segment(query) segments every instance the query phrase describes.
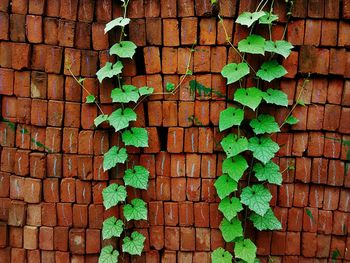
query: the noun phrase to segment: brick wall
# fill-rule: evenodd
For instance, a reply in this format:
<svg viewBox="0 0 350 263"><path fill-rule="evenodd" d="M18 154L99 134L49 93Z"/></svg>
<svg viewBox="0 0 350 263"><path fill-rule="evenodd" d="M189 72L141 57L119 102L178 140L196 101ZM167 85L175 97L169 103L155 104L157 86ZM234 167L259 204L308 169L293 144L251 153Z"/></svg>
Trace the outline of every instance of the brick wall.
<svg viewBox="0 0 350 263"><path fill-rule="evenodd" d="M84 86L98 98L105 113L114 110L109 95L114 83L106 80L100 87L95 76L95 71L109 59L107 49L116 39L115 31L104 36L104 24L122 13L117 0L0 0L0 88L2 117L14 123L0 122L1 160L0 185L0 262L70 262L96 262L101 243L100 231L103 218L112 214L119 215L118 209L104 212L101 193L109 179L120 180L124 167L115 168L109 176L101 171L102 156L109 146L118 143L118 138L107 129L93 130L93 120L99 114L96 106L83 104L86 94L75 81L66 66L78 77L85 78ZM151 173L149 191L129 192L131 196L142 195L149 205L149 222L136 222L134 226L147 236L144 256L133 261L142 262L209 262L209 252L224 244L218 229L221 218L218 208L218 201L213 184L220 172L223 155L219 147L221 135L217 129L219 113L225 106L225 101L214 93L210 96L193 96L188 92L189 80L193 79L224 94L232 95L235 86L226 87L220 72L224 64L235 59L234 53L228 49L222 28L216 19L204 15L212 10L208 0L131 0L128 17L133 18L129 28L129 36L139 47L135 61L125 61L125 81L139 86L148 85L160 92L166 82L177 83L180 75L185 73L189 50L193 42L198 42L190 68L195 74L185 80L179 92L173 96L153 95L137 109L139 117L137 125L147 127L150 135L150 147L141 152L135 149L129 161L139 162L148 167ZM272 187L274 211L283 224L282 231L251 233L258 245L258 253L266 263L270 256L278 262L326 262L338 249L340 258L350 261L350 175L346 162L350 148L343 143L350 140L350 79L350 22L350 0L294 0L295 6L292 19L287 31L287 38L295 47L291 56L283 63L289 72L279 85L289 96L291 106L294 102L306 73L313 73L302 97L307 106L296 108L295 115L301 121L290 130L286 129L275 137L282 147L276 159L283 171L290 164L296 168L285 173L282 187ZM221 0L221 15L235 44L248 33L245 29L232 23L239 12L255 9L257 0ZM285 0L275 0L275 12L280 16L280 23L272 28L273 39L281 39L286 21ZM287 111L271 109L280 122Z"/></svg>

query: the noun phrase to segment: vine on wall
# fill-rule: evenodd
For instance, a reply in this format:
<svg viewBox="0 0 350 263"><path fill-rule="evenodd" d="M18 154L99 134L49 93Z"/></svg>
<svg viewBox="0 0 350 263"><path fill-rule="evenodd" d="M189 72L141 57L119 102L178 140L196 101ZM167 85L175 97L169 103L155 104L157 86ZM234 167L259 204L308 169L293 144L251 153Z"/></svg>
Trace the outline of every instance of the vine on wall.
<svg viewBox="0 0 350 263"><path fill-rule="evenodd" d="M244 12L238 16L236 23L251 29L246 39L239 41L237 49L231 42L222 19L219 17L222 26L226 35L227 41L241 59L241 63L230 63L223 67L221 74L227 79L227 85L238 82L239 88L234 92L233 99L228 98L230 105L220 113L219 126L220 131L234 128L232 132L222 139L221 144L226 156L222 164L222 175L215 181L215 187L220 200L219 209L224 217L220 225L220 229L225 242L234 242L234 257L238 260L250 263L257 261L256 254L257 249L252 240L248 238L246 233L247 219L251 221L257 230L281 230L281 224L270 207L272 196L265 183L281 185L282 181L282 174L278 165L271 160L279 150L279 145L271 139L271 135L278 132L286 124L294 124L299 121L292 115L295 105L287 115L283 123L279 125L273 116L263 112L259 106L263 104L270 104L288 107L288 95L275 87L264 88L267 85L261 82L270 82L284 76L287 72L283 66L279 64L277 56L288 57L293 47L290 43L284 40L272 41L271 30L272 24L279 19L273 12L273 0L269 12L263 11L268 1L261 1L254 12ZM223 248L218 248L212 254L212 262L217 263L233 262L233 255ZM265 56L266 53L270 55L267 60L261 64L259 69L254 69L245 58L247 53L259 62L260 55ZM268 27L270 39L266 39L261 35L254 33L254 28L257 24ZM253 76L256 82L255 87L243 87L243 79L249 75ZM255 119L249 119L246 115L248 110L255 112ZM258 183L252 183L253 174L255 178ZM240 180L246 175L243 185Z"/></svg>

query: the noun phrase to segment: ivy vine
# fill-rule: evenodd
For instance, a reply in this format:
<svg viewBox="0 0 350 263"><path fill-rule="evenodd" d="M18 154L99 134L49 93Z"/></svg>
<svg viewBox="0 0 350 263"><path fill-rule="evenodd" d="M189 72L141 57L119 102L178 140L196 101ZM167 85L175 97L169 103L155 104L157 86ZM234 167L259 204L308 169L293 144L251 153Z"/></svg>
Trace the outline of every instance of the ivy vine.
<svg viewBox="0 0 350 263"><path fill-rule="evenodd" d="M250 29L250 34L239 42L237 48L231 42L223 22L219 15L220 23L226 35L226 39L230 46L241 58L241 63L230 63L224 66L221 72L222 76L227 79L227 85L238 82L239 86L235 91L232 99L228 98L230 105L220 113L219 124L219 131L231 130L231 132L222 139L221 144L226 156L222 164L222 174L214 184L218 195L221 200L218 208L223 215L223 219L220 225L220 229L225 242L234 242L234 256L223 248L218 248L212 252L212 262L217 263L231 263L234 257L240 262L252 263L258 261L256 254L257 248L246 232L247 218L251 221L255 228L259 230L278 230L282 228L281 224L274 214L270 206L272 196L265 183L281 185L282 181L282 173L278 165L272 161L280 146L271 139L271 135L278 132L286 124L294 124L299 121L291 115L296 105L292 108L281 125L276 122L275 117L262 111L259 107L263 104L270 104L278 106L288 107L288 95L276 88L263 88L271 84L264 84L283 77L288 71L280 64L278 56L285 58L289 56L293 47L290 43L282 39L276 41L272 39L271 28L274 22L278 20L278 16L273 13L273 0L269 11L263 11L268 1L261 1L255 11L255 12L244 12L239 15L235 22ZM263 62L257 70L245 60L246 53L252 56L265 56L267 52L269 56L267 61ZM258 25L267 26L270 33L270 38L266 39L261 35L254 33L254 27ZM257 84L253 87L243 87L243 79L249 76L253 77ZM248 109L255 112L255 119L250 119L245 116ZM246 173L246 183L242 184L240 182ZM253 174L255 178L257 183L252 183Z"/></svg>

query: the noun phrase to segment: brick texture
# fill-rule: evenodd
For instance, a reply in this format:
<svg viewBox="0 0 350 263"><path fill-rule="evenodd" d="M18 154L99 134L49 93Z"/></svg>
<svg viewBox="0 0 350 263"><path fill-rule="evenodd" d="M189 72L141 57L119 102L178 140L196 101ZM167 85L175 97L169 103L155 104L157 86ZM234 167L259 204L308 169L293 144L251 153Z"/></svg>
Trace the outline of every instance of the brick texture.
<svg viewBox="0 0 350 263"><path fill-rule="evenodd" d="M124 166L110 174L101 171L103 155L118 139L107 127L97 130L93 129L93 120L99 113L95 105L84 105L86 94L70 75L70 71L83 78L85 87L98 98L104 111L110 113L113 109L109 95L115 84L108 80L99 85L95 74L96 70L108 60L108 47L115 42L115 34L103 34L104 25L122 12L117 0L0 0L0 71L1 117L16 124L0 123L0 262L97 262L99 249L106 244L101 237L101 227L104 218L112 214L119 215L118 209L104 212L101 192L111 179L120 179ZM139 118L137 125L146 127L150 136L149 148L139 150L131 149L130 161L145 165L151 173L149 190L129 194L142 197L148 202L149 223L135 223L135 227L147 237L143 258L124 258L128 262L210 262L210 251L225 245L218 229L222 215L218 211L218 199L213 186L216 177L220 175L223 156L219 143L223 135L218 132L219 112L226 107L226 102L219 94L232 96L232 86L227 87L219 72L227 62L238 59L228 48L222 27L215 17L211 17L209 0L131 0L128 16L133 19L128 30L129 36L139 46L135 62L124 61L125 82L141 86L150 85L158 92L165 91L166 82L177 83L188 62L189 49L194 43L198 44L189 68L195 73L185 80L176 96L160 95L152 96L137 109ZM294 103L306 74L311 72L311 78L301 98L307 106L296 108L295 115L301 121L291 129L286 128L276 137L281 147L276 159L282 170L293 165L295 170L286 170L282 187L270 188L274 195L272 202L276 215L282 220L282 231L254 233L259 257L266 262L330 262L334 251L339 251L338 261L350 262L350 171L349 167L350 115L350 0L294 0L294 8L285 37L295 46L291 56L282 63L290 72L280 81L280 87L289 95L289 106ZM237 13L254 9L259 1L220 0L221 16L233 43L237 44L248 32L234 23ZM285 0L275 0L275 10L280 18L279 24L272 29L273 38L281 38L286 20ZM192 78L214 90L207 96L189 93L189 82ZM285 111L270 109L281 122Z"/></svg>

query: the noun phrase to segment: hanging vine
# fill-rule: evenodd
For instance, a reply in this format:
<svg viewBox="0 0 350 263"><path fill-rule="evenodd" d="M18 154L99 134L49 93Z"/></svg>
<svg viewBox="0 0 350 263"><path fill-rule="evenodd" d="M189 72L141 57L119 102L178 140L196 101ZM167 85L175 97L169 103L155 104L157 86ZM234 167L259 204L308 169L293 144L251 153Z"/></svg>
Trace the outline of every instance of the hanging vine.
<svg viewBox="0 0 350 263"><path fill-rule="evenodd" d="M252 263L256 261L256 247L252 240L248 238L246 233L247 219L251 221L257 230L281 230L281 224L274 214L270 206L272 196L265 183L281 185L282 181L282 174L278 165L271 160L279 150L279 145L271 139L271 135L278 132L286 124L294 124L299 121L292 115L295 106L291 109L283 122L279 125L273 116L264 112L259 107L264 104L271 104L284 107L288 106L288 95L276 88L264 88L263 82L269 83L284 76L288 72L278 61L277 55L287 58L290 54L293 47L290 43L284 40L272 41L271 28L274 22L278 20L278 16L273 13L273 0L269 11L263 11L269 0L261 1L254 12L245 12L239 15L235 22L250 29L249 35L238 43L238 47L234 46L230 40L222 19L219 17L222 26L228 43L241 59L241 63L230 63L222 68L221 75L227 79L227 84L239 83L239 88L234 92L233 99L227 98L233 104L220 113L219 130L235 129L221 140L221 145L227 157L222 164L222 175L215 181L215 187L218 195L221 200L218 208L224 216L220 226L221 233L226 243L234 242L234 258L245 262ZM233 262L233 255L223 248L219 248L212 252L212 262L217 263ZM255 69L245 58L247 53L258 58L267 53L271 54L267 60L261 64L259 69ZM254 33L254 27L258 25L267 26L269 31L269 39L265 39L262 35ZM249 75L254 77L257 84L253 87L243 87L243 79ZM251 120L245 116L247 110L255 111L255 118ZM246 173L245 187L241 187L241 180ZM257 183L252 183L253 174L256 179Z"/></svg>

